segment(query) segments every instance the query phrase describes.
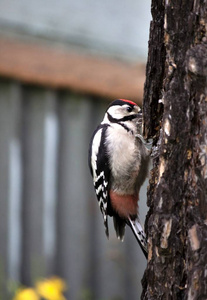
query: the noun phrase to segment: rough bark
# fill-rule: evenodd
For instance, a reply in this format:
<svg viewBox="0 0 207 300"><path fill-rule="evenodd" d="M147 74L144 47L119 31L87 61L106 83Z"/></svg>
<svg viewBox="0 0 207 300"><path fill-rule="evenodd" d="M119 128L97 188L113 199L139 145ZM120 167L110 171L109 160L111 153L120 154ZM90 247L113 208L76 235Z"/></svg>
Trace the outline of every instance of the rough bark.
<svg viewBox="0 0 207 300"><path fill-rule="evenodd" d="M150 28L150 35L148 59L144 98L144 109L145 136L153 139L152 155L153 159L153 168L150 175L150 183L148 193L148 204L150 208L146 221L146 230L148 234L149 250L148 265L143 280L143 288L142 299L207 299L207 0L152 0L152 20Z"/></svg>

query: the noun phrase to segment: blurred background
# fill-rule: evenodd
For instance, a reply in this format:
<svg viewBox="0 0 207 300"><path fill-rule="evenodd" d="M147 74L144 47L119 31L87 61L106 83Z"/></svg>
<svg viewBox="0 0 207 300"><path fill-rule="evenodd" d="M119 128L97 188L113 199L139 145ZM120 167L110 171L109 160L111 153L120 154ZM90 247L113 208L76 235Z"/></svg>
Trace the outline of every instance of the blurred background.
<svg viewBox="0 0 207 300"><path fill-rule="evenodd" d="M88 145L93 131L101 120L109 101L118 98L132 99L141 105L142 99L149 32L151 1L133 0L98 1L94 0L30 0L0 0L0 231L0 300L10 299L16 282L30 287L37 279L57 275L66 281L68 288L66 295L67 300L132 300L140 298L142 276L147 263L131 231L127 229L124 243L117 240L110 221L110 240L105 237L102 217L95 196L87 163ZM140 214L143 224L146 212L146 195L147 183L145 183L140 196Z"/></svg>

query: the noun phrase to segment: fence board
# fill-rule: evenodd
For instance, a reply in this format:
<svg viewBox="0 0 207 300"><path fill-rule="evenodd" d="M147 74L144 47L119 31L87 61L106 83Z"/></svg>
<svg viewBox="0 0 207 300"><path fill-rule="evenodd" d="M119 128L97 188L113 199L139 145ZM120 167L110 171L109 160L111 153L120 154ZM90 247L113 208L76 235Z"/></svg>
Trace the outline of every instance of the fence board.
<svg viewBox="0 0 207 300"><path fill-rule="evenodd" d="M23 165L23 188L22 221L22 271L22 282L25 284L31 284L34 279L45 274L43 240L43 229L44 189L43 185L44 161L44 148L45 144L44 129L44 125L46 105L45 100L46 94L45 90L36 88L26 88L23 101L22 128Z"/></svg>
<svg viewBox="0 0 207 300"><path fill-rule="evenodd" d="M9 248L8 256L9 278L14 281L20 281L20 264L21 230L21 203L22 181L22 168L21 155L20 132L21 103L22 90L19 83L10 82L12 83L8 83L11 91L10 96L11 107L10 108L9 119L11 123L10 148L9 171L9 209L8 213L9 225L9 232L8 236Z"/></svg>
<svg viewBox="0 0 207 300"><path fill-rule="evenodd" d="M45 274L48 276L55 273L55 264L56 238L56 216L57 194L57 171L58 131L58 124L56 106L56 92L49 90L46 93L44 101L45 101L46 112L45 116L44 125L44 139L45 143L44 150L44 164L43 183L44 189L43 218L43 246L45 265Z"/></svg>
<svg viewBox="0 0 207 300"><path fill-rule="evenodd" d="M87 189L85 178L87 176L87 155L88 143L87 139L88 133L88 120L90 120L90 103L79 97L72 96L66 93L60 100L60 110L59 114L60 126L59 157L59 161L58 184L59 188L58 199L58 227L57 242L58 252L57 250L58 273L67 279L70 289L68 295L69 299L77 299L86 290L87 282L88 260L85 258L89 257L88 229L87 196Z"/></svg>
<svg viewBox="0 0 207 300"><path fill-rule="evenodd" d="M5 299L6 295L7 279L9 275L9 268L8 264L9 258L8 252L9 254L9 196L10 196L9 192L10 154L10 145L12 134L12 127L13 123L12 114L12 102L13 86L7 82L2 81L0 84L0 142L0 192L1 190L0 197L0 255L0 299Z"/></svg>

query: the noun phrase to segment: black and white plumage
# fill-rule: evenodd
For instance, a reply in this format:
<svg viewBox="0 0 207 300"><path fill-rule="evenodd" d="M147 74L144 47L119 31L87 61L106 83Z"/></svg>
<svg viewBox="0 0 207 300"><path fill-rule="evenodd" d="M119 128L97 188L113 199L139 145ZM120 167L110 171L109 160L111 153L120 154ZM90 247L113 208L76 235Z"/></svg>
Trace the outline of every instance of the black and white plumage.
<svg viewBox="0 0 207 300"><path fill-rule="evenodd" d="M141 109L132 101L123 99L119 99L112 102L109 106L101 123L97 128L94 133L91 140L89 152L89 164L93 180L95 191L104 220L105 229L107 237L109 236L107 216L112 216L114 221L114 227L118 238L123 240L126 224L130 226L145 255L147 255L147 248L146 237L138 218L138 209L139 191L141 186L147 177L149 161L149 151L146 147L142 137L140 134L142 121L142 116Z"/></svg>

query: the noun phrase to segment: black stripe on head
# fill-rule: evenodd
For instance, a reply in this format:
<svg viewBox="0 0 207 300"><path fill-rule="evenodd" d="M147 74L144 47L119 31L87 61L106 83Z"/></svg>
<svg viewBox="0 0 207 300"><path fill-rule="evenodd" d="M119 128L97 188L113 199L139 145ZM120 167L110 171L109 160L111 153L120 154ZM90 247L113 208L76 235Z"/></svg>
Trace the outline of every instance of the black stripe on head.
<svg viewBox="0 0 207 300"><path fill-rule="evenodd" d="M118 119L114 118L107 112L108 118L110 122L114 123L118 123L126 121L130 121L138 117L138 114L135 114L123 117L123 118Z"/></svg>

